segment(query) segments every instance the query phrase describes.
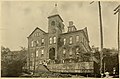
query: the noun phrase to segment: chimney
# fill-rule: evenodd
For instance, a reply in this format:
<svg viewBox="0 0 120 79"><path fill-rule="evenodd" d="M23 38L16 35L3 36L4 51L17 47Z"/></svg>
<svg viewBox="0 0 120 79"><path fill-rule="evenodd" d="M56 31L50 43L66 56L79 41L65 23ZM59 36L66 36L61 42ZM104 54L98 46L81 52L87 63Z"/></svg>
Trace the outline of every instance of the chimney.
<svg viewBox="0 0 120 79"><path fill-rule="evenodd" d="M73 23L73 21L69 21L68 32L76 31L77 30Z"/></svg>
<svg viewBox="0 0 120 79"><path fill-rule="evenodd" d="M73 21L69 21L69 26L73 26Z"/></svg>

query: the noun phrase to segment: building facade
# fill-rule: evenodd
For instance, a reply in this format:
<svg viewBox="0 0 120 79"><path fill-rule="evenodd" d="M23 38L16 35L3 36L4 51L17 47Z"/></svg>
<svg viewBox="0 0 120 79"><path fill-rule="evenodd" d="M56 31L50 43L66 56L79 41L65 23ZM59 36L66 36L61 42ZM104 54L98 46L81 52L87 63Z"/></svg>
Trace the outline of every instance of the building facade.
<svg viewBox="0 0 120 79"><path fill-rule="evenodd" d="M47 62L47 64L51 64L68 63L73 63L83 61L88 61L92 60L91 55L91 53L90 55L88 59L90 60L82 60L85 58L81 56L86 53L90 53L91 50L90 46L89 45L89 39L87 29L87 27L83 28L85 29L77 30L77 29L73 23L74 22L70 21L68 27L68 31L66 32L64 32L64 29L65 25L63 24L63 20L59 14L57 12L56 7L58 6L55 6L55 8L50 16L48 16L48 33L47 33L39 28L37 26L36 28L28 37L28 56L27 63L28 67L30 70L34 70L34 66L36 68L41 64L44 62Z"/></svg>

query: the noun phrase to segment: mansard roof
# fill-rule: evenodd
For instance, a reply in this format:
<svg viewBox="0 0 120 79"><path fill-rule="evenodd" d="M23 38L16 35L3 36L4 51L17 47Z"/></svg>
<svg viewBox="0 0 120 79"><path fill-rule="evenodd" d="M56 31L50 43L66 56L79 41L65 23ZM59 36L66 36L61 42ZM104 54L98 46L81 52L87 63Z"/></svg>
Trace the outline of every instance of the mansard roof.
<svg viewBox="0 0 120 79"><path fill-rule="evenodd" d="M84 28L84 29L73 31L60 34L63 35L74 33L79 32L83 32L83 33L89 42L88 32L87 31L87 27Z"/></svg>

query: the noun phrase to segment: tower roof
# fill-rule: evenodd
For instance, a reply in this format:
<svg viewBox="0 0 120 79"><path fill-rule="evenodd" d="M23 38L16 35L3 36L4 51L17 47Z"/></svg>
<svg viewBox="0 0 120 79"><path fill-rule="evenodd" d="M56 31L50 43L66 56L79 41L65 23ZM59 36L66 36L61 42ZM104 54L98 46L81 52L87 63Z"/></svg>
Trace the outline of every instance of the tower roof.
<svg viewBox="0 0 120 79"><path fill-rule="evenodd" d="M48 17L48 18L56 16L58 16L61 20L63 22L62 18L60 16L58 10L57 5L56 3L54 8Z"/></svg>
<svg viewBox="0 0 120 79"><path fill-rule="evenodd" d="M50 12L50 16L56 15L60 14L58 12L57 4L55 4L55 6L51 13Z"/></svg>

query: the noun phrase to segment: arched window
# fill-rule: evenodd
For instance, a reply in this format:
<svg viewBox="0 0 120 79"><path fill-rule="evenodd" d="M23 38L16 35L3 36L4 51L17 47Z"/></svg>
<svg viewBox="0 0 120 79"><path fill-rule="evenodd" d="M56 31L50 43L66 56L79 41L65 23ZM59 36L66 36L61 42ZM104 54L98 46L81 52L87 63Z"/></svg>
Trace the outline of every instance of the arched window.
<svg viewBox="0 0 120 79"><path fill-rule="evenodd" d="M42 45L44 44L44 38L42 38L41 46Z"/></svg>
<svg viewBox="0 0 120 79"><path fill-rule="evenodd" d="M33 53L31 53L31 57L33 57Z"/></svg>
<svg viewBox="0 0 120 79"><path fill-rule="evenodd" d="M77 56L79 53L79 48L77 46L76 51Z"/></svg>
<svg viewBox="0 0 120 79"><path fill-rule="evenodd" d="M66 53L66 50L64 48L63 50L63 55L67 54Z"/></svg>
<svg viewBox="0 0 120 79"><path fill-rule="evenodd" d="M36 57L38 57L38 50L36 50Z"/></svg>
<svg viewBox="0 0 120 79"><path fill-rule="evenodd" d="M52 37L50 37L49 42L51 45L52 43Z"/></svg>
<svg viewBox="0 0 120 79"><path fill-rule="evenodd" d="M72 44L73 39L72 36L69 38L70 42L68 43Z"/></svg>
<svg viewBox="0 0 120 79"><path fill-rule="evenodd" d="M77 34L76 38L76 42L80 41L79 40L79 36Z"/></svg>
<svg viewBox="0 0 120 79"><path fill-rule="evenodd" d="M44 49L42 49L41 52L42 56L44 53Z"/></svg>
<svg viewBox="0 0 120 79"><path fill-rule="evenodd" d="M72 55L72 48L69 53L69 55Z"/></svg>
<svg viewBox="0 0 120 79"><path fill-rule="evenodd" d="M37 45L35 46L38 46L39 42L37 39L36 43Z"/></svg>
<svg viewBox="0 0 120 79"><path fill-rule="evenodd" d="M53 43L56 43L56 37L54 35L53 39Z"/></svg>
<svg viewBox="0 0 120 79"><path fill-rule="evenodd" d="M51 24L53 27L55 25L55 21L52 21Z"/></svg>
<svg viewBox="0 0 120 79"><path fill-rule="evenodd" d="M66 42L66 39L65 38L63 40L65 46Z"/></svg>

